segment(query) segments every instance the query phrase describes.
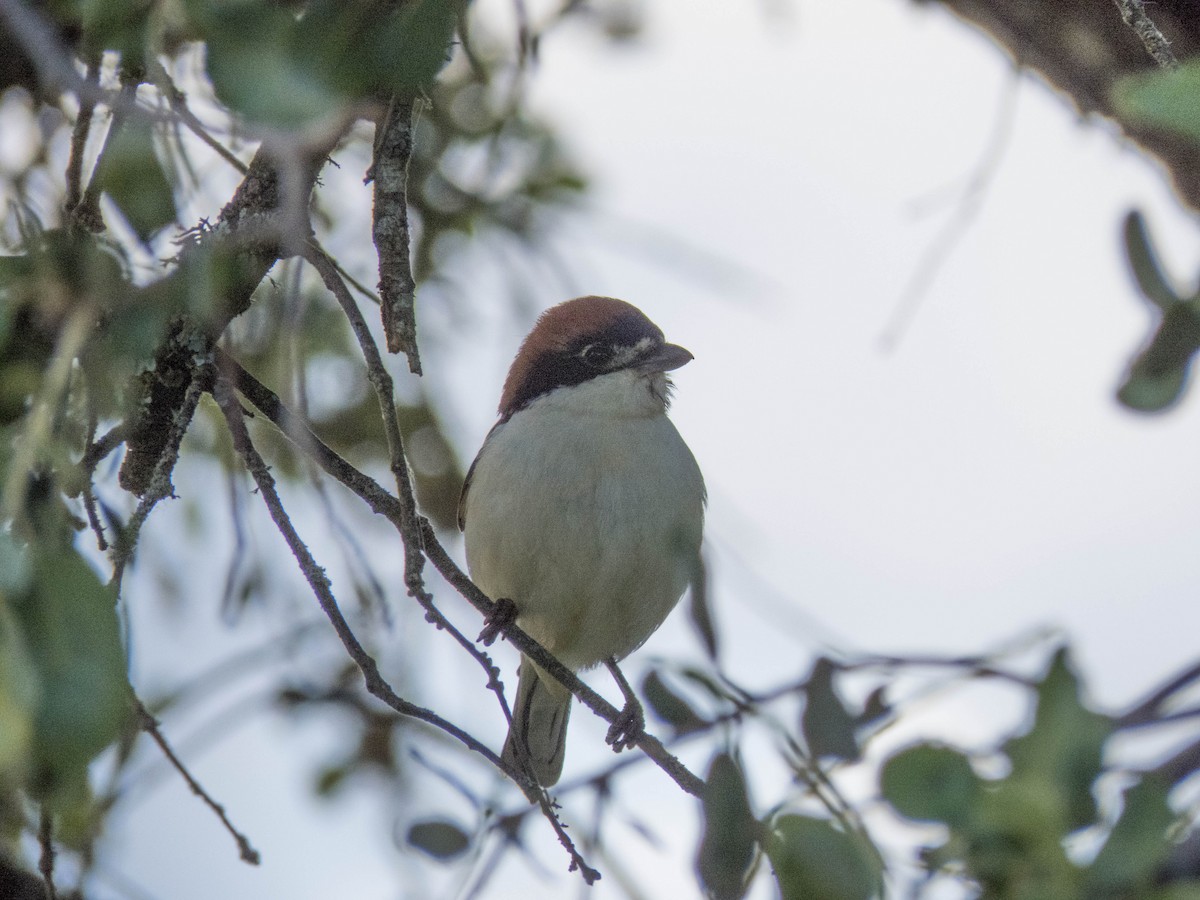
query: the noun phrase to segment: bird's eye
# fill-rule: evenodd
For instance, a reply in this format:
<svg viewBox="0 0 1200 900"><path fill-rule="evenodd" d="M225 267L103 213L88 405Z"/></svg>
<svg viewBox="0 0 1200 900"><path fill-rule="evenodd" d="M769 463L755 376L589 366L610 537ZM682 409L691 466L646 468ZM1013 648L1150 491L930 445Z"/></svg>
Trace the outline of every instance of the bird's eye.
<svg viewBox="0 0 1200 900"><path fill-rule="evenodd" d="M612 347L604 344L594 344L586 346L581 352L582 359L589 365L598 368L607 364L612 360L614 353Z"/></svg>

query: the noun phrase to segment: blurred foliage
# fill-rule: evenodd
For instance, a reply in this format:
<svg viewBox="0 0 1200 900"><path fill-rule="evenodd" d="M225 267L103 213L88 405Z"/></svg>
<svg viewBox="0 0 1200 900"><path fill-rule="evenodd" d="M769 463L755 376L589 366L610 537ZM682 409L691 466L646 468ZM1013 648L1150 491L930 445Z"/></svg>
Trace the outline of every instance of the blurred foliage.
<svg viewBox="0 0 1200 900"><path fill-rule="evenodd" d="M465 0L303 0L286 4L265 0L57 0L25 6L44 35L0 20L0 91L6 91L2 113L39 124L25 167L0 171L0 198L6 203L0 264L0 858L20 859L20 835L34 832L38 805L53 812L56 843L79 851L87 872L104 817L120 799L119 780L103 796L93 796L88 765L106 749L119 768L129 761L133 722L112 565L133 552L128 524L137 502L122 492L104 459L120 447L123 427L138 412L164 347L200 353L190 329L221 333L225 351L311 421L320 437L357 467L387 471L388 451L379 406L345 315L314 274L295 260L279 263L228 329L230 292L251 271L240 248L207 219L187 220L198 209L219 209L230 198L214 194L204 173L225 164L213 144L242 159L258 137L291 128L301 143L309 131L376 115L392 94L417 98L421 110L409 176L417 282L443 280L465 247L446 235L510 235L528 252L540 251L548 212L569 205L585 184L549 127L524 110L519 74L525 64L481 22L472 26L473 55L467 60L455 32L468 22ZM453 524L463 469L422 384L408 381L397 411L422 511L441 528ZM361 705L362 737L344 759L328 764L317 788L329 793L362 766L396 777L395 718ZM213 589L234 603L269 583L237 520L239 547L229 572L213 571ZM307 484L314 470L275 428L259 418L252 433L279 477ZM205 402L184 450L238 471L214 405ZM343 201L317 188L309 210L321 240L342 247ZM383 590L350 531L340 530L361 602L377 606ZM443 860L458 853L449 824L430 821L411 829L409 845ZM355 690L334 680L325 690L283 691L281 709L347 705ZM75 64L94 93L81 106L38 73ZM358 160L370 156L370 131L354 129L345 136L336 155ZM86 550L88 524L108 559ZM211 508L218 497L191 495L188 500ZM363 267L353 277L370 284L376 273ZM379 302L364 288L359 302Z"/></svg>
<svg viewBox="0 0 1200 900"><path fill-rule="evenodd" d="M217 333L222 350L309 420L323 442L365 471L386 471L389 458L377 400L344 313L317 277L295 258L276 264L239 316L230 294L251 270L238 246L195 210L219 210L230 199L212 192L213 171L243 157L263 137L302 144L314 133L375 115L393 94L419 102L409 189L415 279L450 296L461 257L470 244L499 238L531 255L545 250L554 213L568 208L587 184L551 128L525 108L524 83L546 29L573 15L619 42L635 37L640 21L636 2L565 3L540 21L519 20L516 41L498 37L459 0L54 0L22 5L47 25L44 47L0 24L0 85L7 113L38 121L27 165L0 173L0 192L8 200L0 261L0 879L28 849L42 814L51 813L57 846L74 850L86 885L106 818L123 801L123 778L136 742L115 572L135 551L137 500L122 491L105 459L117 451L165 352L201 353L196 334ZM792 681L757 695L732 683L719 667L717 631L702 591L692 615L706 653L703 665L658 667L642 685L650 707L675 741L710 741L695 857L697 885L712 898L739 898L764 879L784 898L869 899L899 882L874 837L879 811L941 834L919 856L930 892L949 879L969 894L991 898L1197 898L1199 869L1179 854L1190 819L1176 812L1172 794L1198 765L1188 756L1142 771L1121 768L1111 750L1119 735L1171 720L1158 701L1139 717L1106 716L1088 708L1064 649L1034 681L999 671L991 661L950 661L961 682L997 677L1027 694L1034 714L1021 734L984 753L928 742L883 749L883 736L909 709L892 691L897 670L921 668L918 661L820 658ZM363 695L358 671L340 659L324 676L272 687L274 708L298 719L314 711L341 715L340 744L314 773L313 792L329 797L367 779L404 790L418 777L447 787L477 818L403 811L396 843L433 865L478 866L483 841L520 846L528 804L509 814L454 773L419 747L436 737ZM1126 252L1139 287L1162 320L1132 364L1120 399L1137 410L1164 410L1180 396L1200 340L1200 293L1181 294L1164 273L1139 215L1126 221ZM439 527L452 526L463 470L423 385L405 379L397 412L422 511ZM184 454L219 463L230 474L236 555L228 571L188 573L234 607L273 584L271 562L244 534L235 460L221 414L203 400ZM1131 82L1122 96L1132 114L1193 135L1196 75L1189 68L1176 78ZM314 467L275 427L259 416L250 432L278 478L308 490ZM336 250L353 244L366 216L348 225L341 200L319 185L307 206L317 239ZM795 789L761 804L748 744L765 733ZM363 609L384 617L383 587L344 526L342 543ZM38 65L57 61L84 72L95 95L83 104L38 79ZM883 802L855 805L838 787L841 774L869 775ZM347 129L334 160L370 158L370 129ZM220 522L223 497L181 482L177 491ZM577 787L597 796L596 847L613 783L608 773ZM169 711L181 707L191 686L175 685L150 706ZM359 264L348 274L370 285L373 267ZM1121 800L1107 803L1104 786L1120 780ZM1075 852L1080 834L1093 837L1094 854ZM455 745L456 762L486 765ZM1196 681L1195 675L1157 697L1163 701ZM359 288L359 303L377 304L369 289ZM101 756L111 778L98 784Z"/></svg>
<svg viewBox="0 0 1200 900"><path fill-rule="evenodd" d="M1194 356L1200 347L1200 284L1189 296L1179 293L1166 275L1152 246L1143 217L1136 209L1127 215L1124 226L1124 240L1127 259L1138 287L1158 317L1157 327L1131 362L1126 376L1118 391L1119 400L1129 408L1143 412L1162 412L1174 405L1183 395Z"/></svg>
<svg viewBox="0 0 1200 900"><path fill-rule="evenodd" d="M1058 650L1042 680L1034 686L1034 714L1028 731L1007 741L998 751L1008 770L1003 777L978 776L970 755L938 744L921 743L893 753L880 771L881 794L903 818L943 825L948 836L942 843L926 847L922 854L930 878L944 874L973 882L983 898L1135 898L1200 896L1200 872L1189 872L1182 883L1165 884L1163 869L1171 852L1180 819L1167 802L1172 785L1158 773L1125 773L1129 781L1118 812L1097 806L1101 780L1121 770L1104 765L1106 749L1119 723L1084 706L1080 686L1065 649ZM1069 853L1073 838L1086 830L1104 842L1090 861ZM995 754L987 754L991 769L995 768Z"/></svg>
<svg viewBox="0 0 1200 900"><path fill-rule="evenodd" d="M1165 69L1122 77L1113 87L1113 102L1117 111L1132 121L1177 133L1200 142L1200 60L1188 59L1176 70Z"/></svg>

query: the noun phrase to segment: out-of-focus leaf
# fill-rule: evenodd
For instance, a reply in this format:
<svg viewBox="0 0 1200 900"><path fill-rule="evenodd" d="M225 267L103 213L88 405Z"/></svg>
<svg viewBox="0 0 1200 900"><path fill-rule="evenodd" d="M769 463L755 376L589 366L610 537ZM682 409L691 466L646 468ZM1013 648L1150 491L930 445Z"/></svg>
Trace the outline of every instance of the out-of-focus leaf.
<svg viewBox="0 0 1200 900"><path fill-rule="evenodd" d="M448 61L451 38L464 4L463 0L408 0L404 3L372 2L349 4L335 0L314 0L296 24L294 43L297 49L310 48L310 60L331 88L348 97L360 97L380 89L411 92L434 77ZM318 57L311 59L312 48L317 48Z"/></svg>
<svg viewBox="0 0 1200 900"><path fill-rule="evenodd" d="M0 530L0 596L13 596L24 592L31 586L32 568L27 555L17 544L8 532Z"/></svg>
<svg viewBox="0 0 1200 900"><path fill-rule="evenodd" d="M913 820L939 822L958 828L965 825L972 815L972 808L980 793L981 785L968 760L962 753L948 747L930 744L920 744L900 751L891 757L880 771L881 793L900 815Z"/></svg>
<svg viewBox="0 0 1200 900"><path fill-rule="evenodd" d="M705 721L686 701L668 687L656 671L651 671L643 681L642 691L652 711L671 726L677 735L691 733L704 727Z"/></svg>
<svg viewBox="0 0 1200 900"><path fill-rule="evenodd" d="M860 837L850 835L838 829L828 820L796 815L784 815L772 822L765 849L775 874L782 900L868 900L881 890L881 872L876 857Z"/></svg>
<svg viewBox="0 0 1200 900"><path fill-rule="evenodd" d="M470 846L470 837L457 825L445 820L426 820L412 825L407 832L407 843L438 860L449 861L461 856Z"/></svg>
<svg viewBox="0 0 1200 900"><path fill-rule="evenodd" d="M70 546L34 548L34 581L29 593L12 605L21 628L41 687L34 722L33 760L35 792L54 800L60 790L78 784L85 776L86 766L96 754L113 741L129 714L128 692L123 651L112 591L105 587L87 563Z"/></svg>
<svg viewBox="0 0 1200 900"><path fill-rule="evenodd" d="M815 758L826 757L851 760L859 758L859 750L855 734L856 720L849 713L836 693L833 683L834 666L828 658L820 657L815 662L806 687L806 699L801 725L810 752Z"/></svg>
<svg viewBox="0 0 1200 900"><path fill-rule="evenodd" d="M1167 278L1151 245L1144 218L1138 210L1131 210L1126 216L1123 230L1126 255L1133 274L1144 296L1164 312L1181 300Z"/></svg>
<svg viewBox="0 0 1200 900"><path fill-rule="evenodd" d="M859 727L869 725L890 714L892 709L887 700L887 687L882 685L873 690L866 699L862 712L856 718L856 722Z"/></svg>
<svg viewBox="0 0 1200 900"><path fill-rule="evenodd" d="M1118 80L1113 86L1112 99L1119 115L1140 124L1170 130L1200 142L1200 61L1193 58L1184 62L1177 70L1158 70L1142 74L1128 75Z"/></svg>
<svg viewBox="0 0 1200 900"><path fill-rule="evenodd" d="M110 143L105 155L102 174L102 187L120 208L130 225L144 242L157 230L175 221L176 211L172 188L155 153L151 123L138 116L127 121Z"/></svg>
<svg viewBox="0 0 1200 900"><path fill-rule="evenodd" d="M714 758L710 766L703 792L705 828L696 863L698 874L709 895L717 900L738 900L746 891L745 876L753 860L755 847L761 827L751 810L741 769L728 753L721 753Z"/></svg>
<svg viewBox="0 0 1200 900"><path fill-rule="evenodd" d="M404 2L340 2L336 0L312 0L298 16L276 4L253 0L220 3L213 0L186 0L190 16L199 23L208 43L208 72L220 99L228 106L254 122L283 127L297 127L331 113L340 103L360 101L384 91L414 92L434 78L448 60L451 40L465 0L408 0Z"/></svg>
<svg viewBox="0 0 1200 900"><path fill-rule="evenodd" d="M295 15L283 5L255 0L185 0L188 13L199 26L207 44L207 70L218 98L231 109L253 122L280 127L297 127L329 114L339 102L304 55L295 53L294 37L297 27ZM319 44L306 50L311 55Z"/></svg>
<svg viewBox="0 0 1200 900"><path fill-rule="evenodd" d="M1060 647L1038 689L1038 700L1033 726L1027 734L1010 740L1004 748L1013 765L1008 782L1026 782L1030 794L1044 793L1058 807L1067 832L1095 822L1097 812L1092 787L1101 770L1103 746L1113 727L1108 718L1088 709L1081 703L1079 682L1072 669L1066 649Z"/></svg>
<svg viewBox="0 0 1200 900"><path fill-rule="evenodd" d="M1130 367L1126 381L1119 390L1118 396L1122 403L1138 411L1155 412L1165 409L1179 398L1185 386L1193 356L1200 347L1200 309L1196 300L1177 302L1167 310L1149 343L1135 358Z"/></svg>
<svg viewBox="0 0 1200 900"><path fill-rule="evenodd" d="M1139 372L1131 372L1118 390L1117 395L1119 401L1125 406L1138 412L1163 412L1178 401L1182 394L1187 380L1187 371L1178 369L1155 375L1149 375Z"/></svg>
<svg viewBox="0 0 1200 900"><path fill-rule="evenodd" d="M1107 840L1087 871L1086 896L1143 896L1151 889L1156 873L1169 854L1171 847L1168 837L1168 830L1176 818L1167 801L1172 785L1149 774L1125 792L1123 809Z"/></svg>
<svg viewBox="0 0 1200 900"><path fill-rule="evenodd" d="M19 623L10 608L9 598L13 593L0 585L0 782L21 783L28 768L33 735L33 720L39 693L37 678ZM0 535L0 554L7 539L7 535ZM0 561L0 580L4 580L2 559Z"/></svg>
<svg viewBox="0 0 1200 900"><path fill-rule="evenodd" d="M155 5L149 0L82 0L84 43L87 50L94 53L108 50L120 52L124 66L143 66L147 50L147 29L150 14Z"/></svg>
<svg viewBox="0 0 1200 900"><path fill-rule="evenodd" d="M320 797L329 797L336 793L345 783L351 771L348 765L344 764L326 766L320 770L315 781L314 792Z"/></svg>

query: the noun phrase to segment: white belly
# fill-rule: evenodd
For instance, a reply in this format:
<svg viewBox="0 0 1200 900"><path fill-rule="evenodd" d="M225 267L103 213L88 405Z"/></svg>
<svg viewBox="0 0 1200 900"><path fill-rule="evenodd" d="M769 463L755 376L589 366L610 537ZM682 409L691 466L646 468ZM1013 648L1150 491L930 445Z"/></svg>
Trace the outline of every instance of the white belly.
<svg viewBox="0 0 1200 900"><path fill-rule="evenodd" d="M695 574L701 537L704 499L703 481L692 454L663 411L648 415L597 415L552 402L552 394L518 413L491 435L476 464L467 499L465 532L468 563L473 579L492 599L510 598L519 610L518 624L573 669L592 665L609 657L622 658L646 640L671 611Z"/></svg>

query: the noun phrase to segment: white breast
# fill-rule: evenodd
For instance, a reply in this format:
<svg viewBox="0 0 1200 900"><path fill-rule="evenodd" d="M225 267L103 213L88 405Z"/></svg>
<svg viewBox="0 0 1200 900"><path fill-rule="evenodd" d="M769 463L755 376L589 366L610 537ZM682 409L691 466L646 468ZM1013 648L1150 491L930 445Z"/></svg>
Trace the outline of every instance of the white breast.
<svg viewBox="0 0 1200 900"><path fill-rule="evenodd" d="M675 605L696 571L702 529L704 498L703 479L692 454L664 411L665 378L620 371L544 395L499 427L488 438L476 462L467 499L465 532L468 563L473 579L491 598L511 598L519 610L518 624L574 669L627 655L649 637Z"/></svg>

